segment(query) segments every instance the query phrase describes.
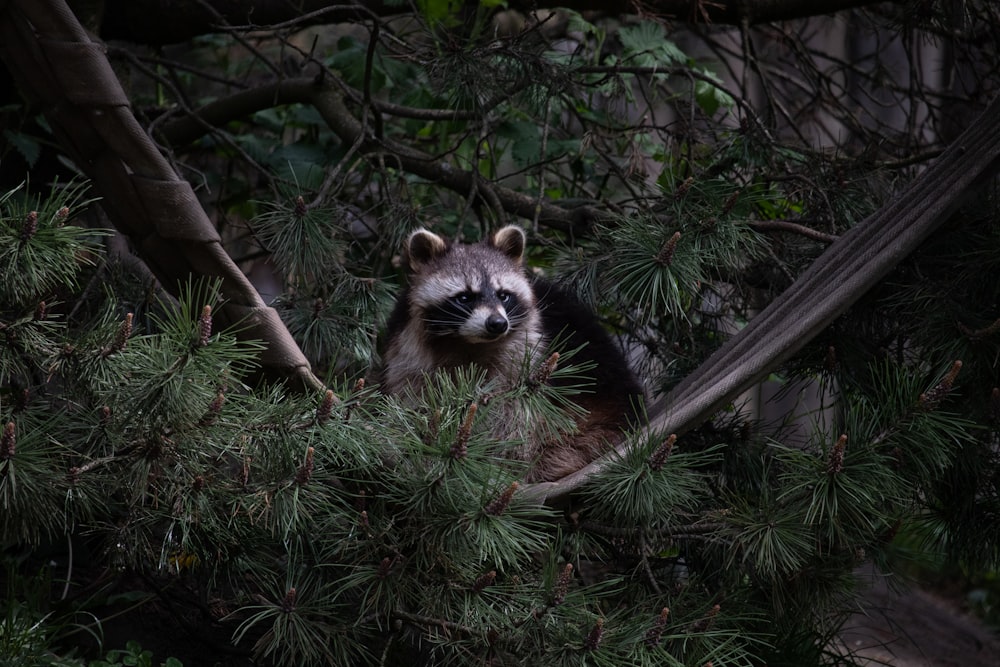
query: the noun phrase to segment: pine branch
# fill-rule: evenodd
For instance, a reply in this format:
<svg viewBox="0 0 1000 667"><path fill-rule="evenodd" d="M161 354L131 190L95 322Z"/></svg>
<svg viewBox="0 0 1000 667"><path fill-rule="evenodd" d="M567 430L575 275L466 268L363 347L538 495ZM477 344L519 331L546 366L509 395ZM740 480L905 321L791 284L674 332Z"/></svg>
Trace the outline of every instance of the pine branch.
<svg viewBox="0 0 1000 667"><path fill-rule="evenodd" d="M966 195L1000 170L1000 97L996 98L961 136L926 170L888 204L843 235L782 294L679 385L665 398L666 412L650 422L651 433L683 433L695 427L740 393L758 382L816 336L912 252L953 213ZM528 500L557 503L582 485L589 476L609 465L607 457L559 481L525 486L521 494ZM619 455L634 445L625 442Z"/></svg>

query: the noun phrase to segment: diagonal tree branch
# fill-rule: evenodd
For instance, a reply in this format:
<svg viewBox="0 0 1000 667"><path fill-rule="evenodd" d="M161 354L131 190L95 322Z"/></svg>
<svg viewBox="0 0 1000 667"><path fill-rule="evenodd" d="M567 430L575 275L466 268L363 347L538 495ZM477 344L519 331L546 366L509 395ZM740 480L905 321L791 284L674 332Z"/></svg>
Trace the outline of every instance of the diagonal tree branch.
<svg viewBox="0 0 1000 667"><path fill-rule="evenodd" d="M666 411L649 425L651 433L679 435L694 428L797 352L876 284L912 252L956 210L966 196L1000 171L1000 96L985 109L977 120L924 172L888 204L839 238L781 295L683 381L666 398ZM604 458L559 481L525 486L521 493L537 501L559 502L607 463Z"/></svg>
<svg viewBox="0 0 1000 667"><path fill-rule="evenodd" d="M321 382L311 373L309 363L274 310L267 305L224 250L218 234L187 182L179 178L134 117L124 92L107 59L102 45L91 40L63 0L13 0L0 7L0 55L23 92L38 102L58 139L81 170L90 178L110 219L134 244L143 259L168 290L175 291L190 276L220 277L225 304L216 312L220 326L241 323L241 337L263 340L268 346L260 358L264 373L270 376L289 379L303 387L322 388Z"/></svg>

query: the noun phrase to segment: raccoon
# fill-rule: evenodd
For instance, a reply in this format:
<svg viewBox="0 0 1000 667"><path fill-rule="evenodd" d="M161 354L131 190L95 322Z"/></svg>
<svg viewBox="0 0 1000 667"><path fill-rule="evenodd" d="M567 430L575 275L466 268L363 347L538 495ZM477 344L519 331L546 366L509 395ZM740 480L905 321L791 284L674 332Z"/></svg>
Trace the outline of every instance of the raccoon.
<svg viewBox="0 0 1000 667"><path fill-rule="evenodd" d="M409 273L409 284L398 297L387 326L387 340L382 378L384 392L397 394L420 389L427 374L437 370L475 364L502 385L512 386L521 380L525 359L545 360L557 339L566 351L581 348L573 357L574 363L593 362L594 368L587 372L590 386L573 400L587 412L577 419L577 432L555 439L528 432L524 446L507 455L534 462L528 480L547 481L561 478L597 458L621 439L623 430L643 424L643 390L620 351L594 315L574 295L547 281L529 278L523 262L527 237L519 227L511 225L496 231L488 240L475 244L454 244L423 228L410 234L404 253L404 264ZM508 439L525 416L510 414L497 419L498 439Z"/></svg>

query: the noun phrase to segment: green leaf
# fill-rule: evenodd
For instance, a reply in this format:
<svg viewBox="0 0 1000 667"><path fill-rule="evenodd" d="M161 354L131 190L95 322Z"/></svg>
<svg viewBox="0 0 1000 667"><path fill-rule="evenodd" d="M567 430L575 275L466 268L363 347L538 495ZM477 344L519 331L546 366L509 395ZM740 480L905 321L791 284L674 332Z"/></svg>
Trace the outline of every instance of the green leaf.
<svg viewBox="0 0 1000 667"><path fill-rule="evenodd" d="M718 82L718 85L702 80L697 81L695 85L695 100L705 113L710 116L715 114L720 107L729 108L733 106L734 102L733 98L721 87L721 81L712 73L704 70L702 74Z"/></svg>
<svg viewBox="0 0 1000 667"><path fill-rule="evenodd" d="M623 47L623 59L631 64L647 67L663 67L685 62L687 57L667 36L665 26L647 20L635 26L624 28L619 31L619 38Z"/></svg>
<svg viewBox="0 0 1000 667"><path fill-rule="evenodd" d="M436 23L442 23L448 25L454 25L457 21L457 13L461 10L463 3L456 0L419 0L417 4L420 11L428 21Z"/></svg>
<svg viewBox="0 0 1000 667"><path fill-rule="evenodd" d="M18 152L23 156L29 167L34 167L40 157L41 145L32 137L22 133L9 130L4 130L3 135Z"/></svg>

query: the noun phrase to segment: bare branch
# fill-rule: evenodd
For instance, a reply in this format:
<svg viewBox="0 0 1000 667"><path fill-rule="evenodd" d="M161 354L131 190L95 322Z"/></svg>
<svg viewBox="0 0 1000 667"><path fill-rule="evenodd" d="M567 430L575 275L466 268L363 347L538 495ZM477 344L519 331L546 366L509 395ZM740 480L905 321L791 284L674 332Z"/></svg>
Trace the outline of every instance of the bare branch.
<svg viewBox="0 0 1000 667"><path fill-rule="evenodd" d="M373 160L380 156L388 164L464 195L476 189L487 204L499 203L504 211L532 221L537 213L540 225L565 231L586 229L598 219L599 211L587 206L569 210L502 186L482 181L471 172L457 168L449 161L428 154L390 139L379 140L365 133L362 122L348 109L345 93L326 74L320 82L313 78L299 78L274 82L215 101L198 110L197 117L178 120L164 127L161 138L175 145L192 142L206 132L206 125L219 126L262 109L284 104L301 103L314 105L332 131L348 146L362 140L361 150Z"/></svg>
<svg viewBox="0 0 1000 667"><path fill-rule="evenodd" d="M839 237L835 235L828 234L795 222L779 220L767 220L765 221L748 221L747 224L753 228L762 231L784 231L794 233L825 243L834 243Z"/></svg>

